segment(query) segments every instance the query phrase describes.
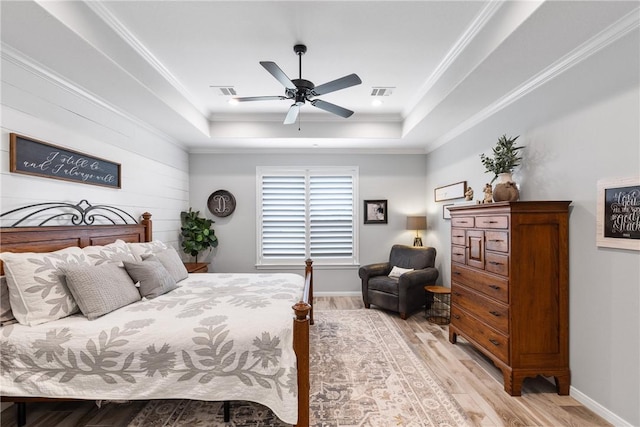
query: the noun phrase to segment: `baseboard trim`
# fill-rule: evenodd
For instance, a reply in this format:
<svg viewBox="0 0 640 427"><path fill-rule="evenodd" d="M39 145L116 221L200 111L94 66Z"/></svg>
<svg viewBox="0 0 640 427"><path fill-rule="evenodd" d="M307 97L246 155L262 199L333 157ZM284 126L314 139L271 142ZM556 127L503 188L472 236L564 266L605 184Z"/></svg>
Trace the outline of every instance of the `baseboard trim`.
<svg viewBox="0 0 640 427"><path fill-rule="evenodd" d="M570 389L570 396L601 417L616 427L634 427L633 425L620 417L589 397L572 386Z"/></svg>
<svg viewBox="0 0 640 427"><path fill-rule="evenodd" d="M314 296L323 297L358 297L362 295L363 294L359 291L334 291L320 292L314 291Z"/></svg>

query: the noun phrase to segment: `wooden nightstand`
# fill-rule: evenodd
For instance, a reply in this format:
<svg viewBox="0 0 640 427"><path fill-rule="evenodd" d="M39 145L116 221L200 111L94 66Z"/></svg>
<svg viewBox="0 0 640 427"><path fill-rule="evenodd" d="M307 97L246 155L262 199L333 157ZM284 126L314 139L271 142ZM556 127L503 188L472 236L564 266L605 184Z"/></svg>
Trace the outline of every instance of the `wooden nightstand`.
<svg viewBox="0 0 640 427"><path fill-rule="evenodd" d="M206 263L184 263L184 264L186 268L189 273L207 273L208 271L208 264Z"/></svg>

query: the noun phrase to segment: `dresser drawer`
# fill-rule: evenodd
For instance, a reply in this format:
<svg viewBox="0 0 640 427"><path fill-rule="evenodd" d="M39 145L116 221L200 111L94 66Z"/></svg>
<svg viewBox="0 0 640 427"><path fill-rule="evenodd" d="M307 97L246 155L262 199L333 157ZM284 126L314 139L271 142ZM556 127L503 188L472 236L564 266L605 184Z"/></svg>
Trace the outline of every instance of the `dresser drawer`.
<svg viewBox="0 0 640 427"><path fill-rule="evenodd" d="M508 307L500 303L494 301L462 286L458 285L454 282L452 285L451 294L452 304L455 304L462 308L482 321L482 322L507 335L509 331L508 326Z"/></svg>
<svg viewBox="0 0 640 427"><path fill-rule="evenodd" d="M465 230L463 229L452 228L451 233L451 241L452 245L458 245L465 246Z"/></svg>
<svg viewBox="0 0 640 427"><path fill-rule="evenodd" d="M461 246L452 246L451 251L451 259L454 263L455 262L462 264L465 264L465 248Z"/></svg>
<svg viewBox="0 0 640 427"><path fill-rule="evenodd" d="M508 232L504 231L490 231L486 230L485 233L485 246L486 250L504 252L509 252Z"/></svg>
<svg viewBox="0 0 640 427"><path fill-rule="evenodd" d="M475 226L479 228L488 228L503 229L507 229L509 225L509 216L479 216L475 218Z"/></svg>
<svg viewBox="0 0 640 427"><path fill-rule="evenodd" d="M476 290L505 303L509 302L508 286L509 282L507 278L499 277L466 267L457 265L452 265L451 269L452 273L452 281L460 283Z"/></svg>
<svg viewBox="0 0 640 427"><path fill-rule="evenodd" d="M451 308L451 324L461 331L465 335L487 350L491 354L495 355L498 359L507 364L509 363L509 338L503 335L489 327L485 327L480 321L469 314L459 307L453 304Z"/></svg>
<svg viewBox="0 0 640 427"><path fill-rule="evenodd" d="M501 254L489 252L487 251L485 254L485 270L491 272L505 276L509 276L509 256Z"/></svg>
<svg viewBox="0 0 640 427"><path fill-rule="evenodd" d="M474 217L452 217L451 220L451 226L453 227L457 227L470 228L475 226L475 224Z"/></svg>

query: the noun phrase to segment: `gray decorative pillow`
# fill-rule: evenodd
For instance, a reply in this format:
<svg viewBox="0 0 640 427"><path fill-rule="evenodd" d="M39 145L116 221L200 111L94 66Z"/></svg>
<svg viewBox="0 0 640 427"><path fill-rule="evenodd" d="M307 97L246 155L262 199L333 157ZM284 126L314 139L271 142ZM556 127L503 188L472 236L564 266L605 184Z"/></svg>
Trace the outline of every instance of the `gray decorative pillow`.
<svg viewBox="0 0 640 427"><path fill-rule="evenodd" d="M0 257L3 261L9 292L10 302L14 317L22 324L31 326L63 318L78 311L78 307L66 285L60 277L60 268L82 265L88 265L81 248L75 247L70 247L58 251L46 253L18 253L2 252Z"/></svg>
<svg viewBox="0 0 640 427"><path fill-rule="evenodd" d="M65 276L66 282L81 311L90 321L119 308L140 300L140 295L134 283L124 268L119 267L116 263L106 263L94 266L65 267L61 269Z"/></svg>
<svg viewBox="0 0 640 427"><path fill-rule="evenodd" d="M163 265L157 261L148 260L143 262L132 262L124 261L123 263L127 272L134 282L139 282L139 291L142 296L148 299L152 299L165 293L177 288L176 282Z"/></svg>
<svg viewBox="0 0 640 427"><path fill-rule="evenodd" d="M0 325L10 324L16 322L16 320L14 316L11 308L8 287L5 275L0 277Z"/></svg>
<svg viewBox="0 0 640 427"><path fill-rule="evenodd" d="M187 278L189 273L177 252L172 246L167 249L152 255L142 255L143 260L148 261L146 260L152 261L156 260L160 262L174 279L177 282Z"/></svg>

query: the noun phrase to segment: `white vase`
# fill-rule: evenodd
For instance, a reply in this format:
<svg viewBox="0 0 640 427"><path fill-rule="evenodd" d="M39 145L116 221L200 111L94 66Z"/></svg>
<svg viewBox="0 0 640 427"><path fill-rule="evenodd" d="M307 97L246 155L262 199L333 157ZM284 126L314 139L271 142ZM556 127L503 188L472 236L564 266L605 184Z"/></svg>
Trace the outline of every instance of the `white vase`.
<svg viewBox="0 0 640 427"><path fill-rule="evenodd" d="M493 190L493 198L495 202L504 201L517 201L519 198L519 191L515 182L513 182L511 173L499 173L498 176L498 181Z"/></svg>

